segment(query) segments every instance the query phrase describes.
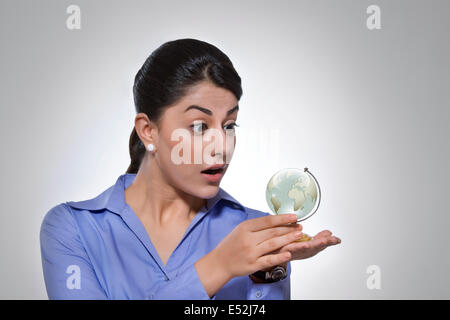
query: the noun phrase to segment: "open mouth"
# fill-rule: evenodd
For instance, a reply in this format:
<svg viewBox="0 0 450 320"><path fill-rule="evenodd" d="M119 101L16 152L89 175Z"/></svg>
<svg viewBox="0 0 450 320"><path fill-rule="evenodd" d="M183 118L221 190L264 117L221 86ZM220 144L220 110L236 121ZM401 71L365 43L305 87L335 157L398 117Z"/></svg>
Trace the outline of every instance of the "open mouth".
<svg viewBox="0 0 450 320"><path fill-rule="evenodd" d="M223 176L225 171L225 167L223 165L222 167L212 168L201 171L201 175L210 183L214 183L215 184L219 183Z"/></svg>
<svg viewBox="0 0 450 320"><path fill-rule="evenodd" d="M214 175L218 173L222 173L223 172L223 168L220 168L216 169L209 169L201 171L201 172L205 174Z"/></svg>

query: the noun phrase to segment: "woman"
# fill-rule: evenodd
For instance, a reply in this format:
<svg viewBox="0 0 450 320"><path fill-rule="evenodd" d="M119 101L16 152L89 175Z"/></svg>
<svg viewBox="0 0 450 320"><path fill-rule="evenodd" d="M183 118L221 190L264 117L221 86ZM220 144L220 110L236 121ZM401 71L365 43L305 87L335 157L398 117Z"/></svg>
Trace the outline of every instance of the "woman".
<svg viewBox="0 0 450 320"><path fill-rule="evenodd" d="M43 270L49 299L290 299L290 261L307 258L341 241L324 230L308 242L296 242L303 234L294 214L273 216L267 213L245 207L218 185L227 169L236 142L234 132L238 111L238 102L242 94L241 80L228 57L213 45L194 39L181 39L164 43L150 55L136 75L133 91L137 115L130 139L131 163L126 173L118 177L117 182L95 198L83 201L62 203L49 210L42 223L40 235ZM205 137L214 132L214 139Z"/></svg>

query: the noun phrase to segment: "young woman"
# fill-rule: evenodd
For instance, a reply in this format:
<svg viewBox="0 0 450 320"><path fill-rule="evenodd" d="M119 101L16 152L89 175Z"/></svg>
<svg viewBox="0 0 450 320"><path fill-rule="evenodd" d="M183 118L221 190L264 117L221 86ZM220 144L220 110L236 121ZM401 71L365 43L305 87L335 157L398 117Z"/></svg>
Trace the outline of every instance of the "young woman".
<svg viewBox="0 0 450 320"><path fill-rule="evenodd" d="M195 39L182 39L164 43L150 55L136 75L133 89L136 112L135 125L130 138L131 163L126 173L119 176L115 184L93 199L59 204L49 210L42 223L40 233L42 263L47 292L50 299L290 299L290 261L311 257L328 246L341 242L326 229L307 242L296 242L303 234L294 214L276 216L246 207L218 186L227 169L236 143L234 133L238 111L238 102L242 94L241 79L227 56L215 46ZM204 139L208 132L214 132L214 148L208 148L208 139ZM213 161L195 161L196 154L204 155ZM180 146L180 137L184 137L184 148Z"/></svg>

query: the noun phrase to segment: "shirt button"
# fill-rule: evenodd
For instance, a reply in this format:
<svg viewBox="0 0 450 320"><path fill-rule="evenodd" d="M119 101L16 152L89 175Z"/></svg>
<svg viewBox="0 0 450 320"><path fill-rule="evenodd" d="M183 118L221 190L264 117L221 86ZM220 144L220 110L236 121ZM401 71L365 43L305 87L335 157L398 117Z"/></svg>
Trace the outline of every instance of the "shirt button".
<svg viewBox="0 0 450 320"><path fill-rule="evenodd" d="M258 298L260 298L262 295L261 291L259 290L255 292L257 293L254 295Z"/></svg>

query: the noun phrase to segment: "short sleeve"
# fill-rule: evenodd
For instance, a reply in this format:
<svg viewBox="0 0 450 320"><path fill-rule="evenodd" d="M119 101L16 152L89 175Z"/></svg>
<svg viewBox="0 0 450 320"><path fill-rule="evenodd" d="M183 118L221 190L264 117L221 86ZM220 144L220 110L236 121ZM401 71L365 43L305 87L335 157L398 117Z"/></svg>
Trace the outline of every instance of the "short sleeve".
<svg viewBox="0 0 450 320"><path fill-rule="evenodd" d="M79 235L78 229L69 207L62 202L48 211L42 222L40 230L40 239L41 255L44 279L47 292L49 299L107 299L107 294L100 284Z"/></svg>

